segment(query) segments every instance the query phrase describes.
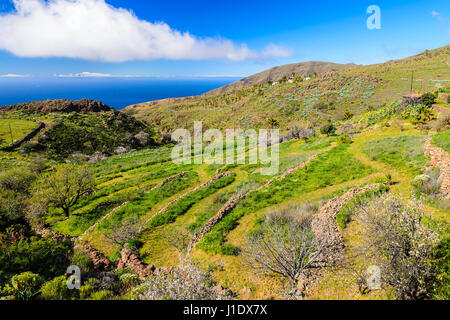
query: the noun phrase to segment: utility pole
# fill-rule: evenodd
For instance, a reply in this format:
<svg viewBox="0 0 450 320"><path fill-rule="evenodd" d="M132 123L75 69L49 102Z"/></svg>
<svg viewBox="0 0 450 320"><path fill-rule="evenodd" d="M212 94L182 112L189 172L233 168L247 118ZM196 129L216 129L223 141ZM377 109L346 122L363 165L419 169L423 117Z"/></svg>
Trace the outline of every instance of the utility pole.
<svg viewBox="0 0 450 320"><path fill-rule="evenodd" d="M11 141L11 145L13 145L14 144L13 135L11 127L11 124L8 122L10 133Z"/></svg>
<svg viewBox="0 0 450 320"><path fill-rule="evenodd" d="M412 71L411 79L410 92L412 95L413 91L413 85L414 75L414 71Z"/></svg>

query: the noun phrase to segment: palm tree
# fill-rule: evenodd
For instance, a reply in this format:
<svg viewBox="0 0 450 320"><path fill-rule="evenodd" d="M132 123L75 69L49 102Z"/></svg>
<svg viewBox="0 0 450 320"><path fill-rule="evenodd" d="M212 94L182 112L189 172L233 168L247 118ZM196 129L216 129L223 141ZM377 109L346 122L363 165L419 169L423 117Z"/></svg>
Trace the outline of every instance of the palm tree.
<svg viewBox="0 0 450 320"><path fill-rule="evenodd" d="M279 125L279 121L275 118L270 118L268 120L267 118L267 123L271 128L273 131L274 127L278 127Z"/></svg>

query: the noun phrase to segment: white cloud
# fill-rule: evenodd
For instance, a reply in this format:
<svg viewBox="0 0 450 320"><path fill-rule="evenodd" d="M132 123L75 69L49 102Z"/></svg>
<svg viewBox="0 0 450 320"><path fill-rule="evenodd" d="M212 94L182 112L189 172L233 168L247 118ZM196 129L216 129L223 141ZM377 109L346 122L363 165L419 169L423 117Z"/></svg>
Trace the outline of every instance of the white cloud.
<svg viewBox="0 0 450 320"><path fill-rule="evenodd" d="M96 78L118 77L134 77L136 76L126 75L115 75L102 73L82 72L80 73L58 74L55 75L55 77L64 78L87 78L91 77Z"/></svg>
<svg viewBox="0 0 450 320"><path fill-rule="evenodd" d="M4 75L0 75L0 78L26 78L30 76L28 75L12 74L6 74Z"/></svg>
<svg viewBox="0 0 450 320"><path fill-rule="evenodd" d="M192 35L188 32L181 32L172 28L164 22L153 23L137 18L131 11L121 8L116 8L100 0L13 0L15 11L4 15L0 15L0 50L5 50L21 57L57 57L76 58L95 61L118 62L134 60L168 59L177 60L187 59L191 60L220 59L235 61L250 59L257 60L291 56L291 51L272 44L268 46L260 52L250 49L244 44L236 44L230 40L217 38L202 38Z"/></svg>
<svg viewBox="0 0 450 320"><path fill-rule="evenodd" d="M431 15L436 17L441 15L440 14L440 13L436 11L432 10L434 11L431 11Z"/></svg>

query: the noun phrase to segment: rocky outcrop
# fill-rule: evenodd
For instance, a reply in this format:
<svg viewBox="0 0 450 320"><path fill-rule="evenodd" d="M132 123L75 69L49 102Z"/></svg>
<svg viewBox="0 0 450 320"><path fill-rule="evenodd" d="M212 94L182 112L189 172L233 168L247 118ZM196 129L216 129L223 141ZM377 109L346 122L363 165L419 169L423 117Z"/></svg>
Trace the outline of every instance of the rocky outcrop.
<svg viewBox="0 0 450 320"><path fill-rule="evenodd" d="M309 295L313 287L317 284L321 277L323 268L339 265L343 261L344 241L336 221L336 215L344 208L345 204L356 196L369 190L373 190L380 187L380 184L373 184L360 188L353 188L341 197L336 197L325 204L313 218L312 223L312 230L319 244L318 247L322 248L317 257L317 262L311 269L307 269L298 279L298 292L304 295Z"/></svg>
<svg viewBox="0 0 450 320"><path fill-rule="evenodd" d="M2 111L20 111L20 110L46 113L59 112L69 113L72 112L102 112L113 111L113 108L105 105L101 102L88 99L84 99L75 101L71 100L62 99L58 100L37 101L25 103L2 107Z"/></svg>
<svg viewBox="0 0 450 320"><path fill-rule="evenodd" d="M431 143L431 139L428 139L424 145L424 155L431 158L430 163L432 167L438 167L440 170L441 189L440 196L444 199L450 200L450 155L446 151L441 148L436 146Z"/></svg>

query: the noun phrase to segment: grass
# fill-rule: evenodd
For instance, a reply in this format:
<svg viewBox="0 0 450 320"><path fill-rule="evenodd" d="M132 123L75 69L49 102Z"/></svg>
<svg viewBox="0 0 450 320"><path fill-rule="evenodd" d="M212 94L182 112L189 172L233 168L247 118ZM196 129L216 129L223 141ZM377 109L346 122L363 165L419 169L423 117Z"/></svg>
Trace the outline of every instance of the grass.
<svg viewBox="0 0 450 320"><path fill-rule="evenodd" d="M192 193L178 201L173 205L165 212L156 216L150 221L149 226L152 227L156 227L173 222L177 217L183 214L189 210L192 206L200 201L205 198L215 193L220 189L232 183L235 179L236 174L232 174L232 175L222 178L211 184Z"/></svg>
<svg viewBox="0 0 450 320"><path fill-rule="evenodd" d="M359 194L352 198L336 216L336 221L341 230L344 229L351 220L351 216L356 209L371 199L380 195L383 193L388 191L390 189L385 185L381 185L380 187L374 190L369 190L363 193Z"/></svg>
<svg viewBox="0 0 450 320"><path fill-rule="evenodd" d="M423 135L401 135L403 136L389 137L377 140L370 141L363 145L362 150L373 160L382 162L392 166L411 175L416 175L420 174L422 169L426 166L429 160L428 158L424 156L424 150L423 146L428 136Z"/></svg>
<svg viewBox="0 0 450 320"><path fill-rule="evenodd" d="M236 208L227 215L202 239L198 245L201 249L212 253L231 254L235 253L236 248L230 244L225 244L225 238L229 231L235 228L242 217L247 214L275 204L280 203L290 198L303 195L312 191L366 176L373 173L373 169L364 165L360 162L352 157L347 151L348 145L341 145L328 152L319 155L317 159L313 160L304 170L300 170L289 176L284 181L277 181L267 188L250 193L247 198L240 202Z"/></svg>
<svg viewBox="0 0 450 320"><path fill-rule="evenodd" d="M31 131L37 127L37 122L33 121L17 119L0 119L0 147L4 147L8 146L17 141L21 139ZM11 139L11 133L12 135L12 142ZM9 130L11 126L11 131Z"/></svg>
<svg viewBox="0 0 450 320"><path fill-rule="evenodd" d="M198 176L196 172L190 172L189 174L171 181L156 189L147 192L143 192L132 202L131 202L117 211L106 221L102 222L98 227L102 230L107 230L111 223L121 222L133 216L141 217L150 212L153 206L167 198L168 198L188 188L189 186L198 182Z"/></svg>
<svg viewBox="0 0 450 320"><path fill-rule="evenodd" d="M448 153L450 153L450 130L444 132L442 132L435 135L432 140L432 143L440 147L446 151Z"/></svg>

